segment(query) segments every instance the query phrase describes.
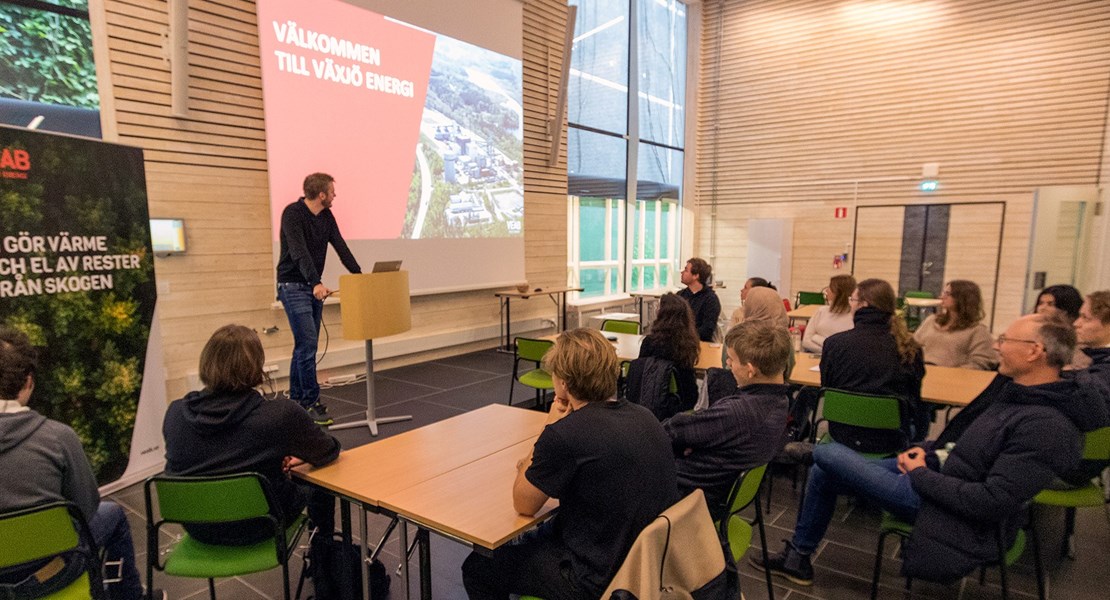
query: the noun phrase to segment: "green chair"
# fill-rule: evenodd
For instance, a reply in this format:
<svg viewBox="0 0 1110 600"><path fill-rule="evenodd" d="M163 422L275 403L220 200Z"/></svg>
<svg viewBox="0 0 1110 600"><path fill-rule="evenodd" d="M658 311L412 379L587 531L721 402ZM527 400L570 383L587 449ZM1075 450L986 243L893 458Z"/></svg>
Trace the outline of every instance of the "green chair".
<svg viewBox="0 0 1110 600"><path fill-rule="evenodd" d="M1019 529L1013 545L1008 549L1003 546L1002 529L1000 525L995 534L1000 559L983 565L980 570L980 586L984 582L985 568L989 566L997 566L999 569L1002 598L1006 600L1009 596L1007 580L1007 568L1015 563L1025 550L1027 537L1024 529ZM876 600L884 552L885 539L890 534L896 535L904 541L912 535L913 525L900 520L884 511L880 531L871 588L871 600ZM1038 589L1039 600L1045 600L1045 588L1037 538L1034 534L1029 536L1033 542L1033 552ZM909 594L912 583L911 578L906 578L905 591Z"/></svg>
<svg viewBox="0 0 1110 600"><path fill-rule="evenodd" d="M214 578L235 576L268 570L278 566L282 567L284 599L290 599L288 562L306 523L305 514L298 515L288 526L283 528L281 511L274 500L268 481L259 473L240 473L219 476L199 477L153 476L144 485L147 525L147 581L150 588L155 569L176 577L207 578L210 598L216 600ZM273 538L252 545L234 546L206 544L185 533L166 553L164 562L159 562L158 532L166 523L185 524L210 524L231 523L248 519L267 519L273 528Z"/></svg>
<svg viewBox="0 0 1110 600"><path fill-rule="evenodd" d="M823 391L822 418L814 422L812 430L815 436L819 422L824 421L830 424L836 423L858 427L872 429L895 431L900 434L891 437L897 439L888 450L863 452L860 453L870 458L881 458L888 457L906 448L910 441L902 424L908 422L908 414L904 414L904 402L896 397L856 393L828 388ZM842 440L836 440L830 430L821 439L819 443L837 441L853 448L853 445Z"/></svg>
<svg viewBox="0 0 1110 600"><path fill-rule="evenodd" d="M728 542L734 561L738 564L751 545L753 526L757 525L759 529L763 559L765 566L769 558L762 511L759 500L759 491L768 466L764 464L744 471L738 477L730 492L726 505L727 509L726 516L717 523L720 537ZM764 568L769 600L774 600L774 592L770 570ZM750 521L740 516L740 512L754 505L755 519Z"/></svg>
<svg viewBox="0 0 1110 600"><path fill-rule="evenodd" d="M510 394L508 404L512 406L513 392L517 381L536 390L536 408L542 407L545 391L555 389L550 374L539 367L543 357L554 345L554 341L519 337L515 340L514 351L513 376L510 382ZM531 362L535 364L534 368L522 374L519 373L519 365L522 360Z"/></svg>
<svg viewBox="0 0 1110 600"><path fill-rule="evenodd" d="M918 307L906 306L904 298L932 299L936 297L929 291L917 291L907 291L902 299L903 316L906 322L908 328L911 332L916 330L923 320L921 314L922 310Z"/></svg>
<svg viewBox="0 0 1110 600"><path fill-rule="evenodd" d="M640 326L638 322L632 321L606 319L602 323L601 330L607 332L638 335L640 332Z"/></svg>
<svg viewBox="0 0 1110 600"><path fill-rule="evenodd" d="M795 308L805 305L822 305L826 304L824 294L821 292L799 291L796 296L795 301Z"/></svg>
<svg viewBox="0 0 1110 600"><path fill-rule="evenodd" d="M934 299L935 295L931 292L925 291L915 290L917 291L909 291L905 292L904 297L907 298Z"/></svg>
<svg viewBox="0 0 1110 600"><path fill-rule="evenodd" d="M45 600L84 600L99 599L104 596L99 572L100 562L96 549L90 546L92 537L80 512L74 505L66 502L55 502L44 505L22 509L0 514L0 540L5 540L0 546L0 573L29 566L49 558L66 554L80 555L85 561L84 572L63 588L41 598Z"/></svg>
<svg viewBox="0 0 1110 600"><path fill-rule="evenodd" d="M1107 503L1101 483L1091 481L1081 488L1062 490L1043 490L1034 497L1033 502L1038 504L1065 508L1065 530L1063 554L1074 559L1074 534L1076 509L1084 507L1099 507ZM1104 468L1110 465L1110 427L1106 427L1086 433L1083 451L1083 459L1087 461L1100 462Z"/></svg>

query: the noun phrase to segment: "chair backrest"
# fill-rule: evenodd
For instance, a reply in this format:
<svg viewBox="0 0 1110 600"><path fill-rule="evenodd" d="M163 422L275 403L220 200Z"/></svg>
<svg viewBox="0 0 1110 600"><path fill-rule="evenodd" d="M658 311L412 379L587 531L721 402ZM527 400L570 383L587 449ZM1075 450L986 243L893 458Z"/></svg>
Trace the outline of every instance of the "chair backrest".
<svg viewBox="0 0 1110 600"><path fill-rule="evenodd" d="M820 292L798 291L796 299L797 306L808 305L821 305L825 304L825 300L824 295Z"/></svg>
<svg viewBox="0 0 1110 600"><path fill-rule="evenodd" d="M823 417L826 421L873 429L888 429L897 430L901 428L903 420L901 400L895 397L855 393L832 389L825 389L824 394Z"/></svg>
<svg viewBox="0 0 1110 600"><path fill-rule="evenodd" d="M1095 461L1110 461L1110 427L1104 427L1086 433L1083 452L1083 459Z"/></svg>
<svg viewBox="0 0 1110 600"><path fill-rule="evenodd" d="M550 340L535 339L519 337L515 339L517 358L534 362L539 363L547 352L554 346L554 342Z"/></svg>
<svg viewBox="0 0 1110 600"><path fill-rule="evenodd" d="M905 299L906 298L933 299L935 297L933 293L926 291L917 290L913 291L907 291L904 295Z"/></svg>
<svg viewBox="0 0 1110 600"><path fill-rule="evenodd" d="M10 512L0 515L0 539L5 540L0 546L0 568L5 568L46 558L77 548L80 544L80 537L75 519L80 519L80 513L70 504L63 502L55 502L48 504Z"/></svg>
<svg viewBox="0 0 1110 600"><path fill-rule="evenodd" d="M695 489L692 493L669 508L642 530L601 598L626 597L616 593L622 590L638 598L656 598L663 587L675 593L674 597L686 597L721 577L726 570L724 551L718 538L701 489ZM735 588L728 597L738 597Z"/></svg>
<svg viewBox="0 0 1110 600"><path fill-rule="evenodd" d="M755 500L767 468L767 463L744 471L739 475L730 492L726 506L727 510L726 515L730 515L741 511L748 507Z"/></svg>
<svg viewBox="0 0 1110 600"><path fill-rule="evenodd" d="M157 492L157 502L161 521L177 523L216 523L238 521L260 517L277 516L274 511L280 510L277 505L271 503L268 481L259 473L240 473L227 475L200 477L155 476L147 480L146 491L149 512L151 498L150 493L152 486Z"/></svg>
<svg viewBox="0 0 1110 600"><path fill-rule="evenodd" d="M0 515L0 571L10 568L21 569L20 565L33 565L45 559L57 556L66 556L64 565L45 579L43 592L50 593L49 597L82 598L101 598L103 589L97 550L82 514L75 504L60 501L8 512Z"/></svg>
<svg viewBox="0 0 1110 600"><path fill-rule="evenodd" d="M640 326L638 322L632 321L606 319L602 323L601 330L607 332L629 334L640 334Z"/></svg>

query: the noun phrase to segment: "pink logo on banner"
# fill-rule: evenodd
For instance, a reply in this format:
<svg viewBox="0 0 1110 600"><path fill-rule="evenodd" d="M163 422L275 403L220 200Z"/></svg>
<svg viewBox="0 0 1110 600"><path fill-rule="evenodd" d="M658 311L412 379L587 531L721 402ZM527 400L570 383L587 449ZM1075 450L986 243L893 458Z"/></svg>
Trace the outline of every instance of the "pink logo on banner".
<svg viewBox="0 0 1110 600"><path fill-rule="evenodd" d="M335 176L337 197L333 209L347 239L396 239L402 232L435 43L435 35L393 21L369 11L340 2L305 2L298 0L263 0L258 3L259 35L264 94L265 124L274 240L279 238L281 210L301 195L303 179L309 173L321 171Z"/></svg>

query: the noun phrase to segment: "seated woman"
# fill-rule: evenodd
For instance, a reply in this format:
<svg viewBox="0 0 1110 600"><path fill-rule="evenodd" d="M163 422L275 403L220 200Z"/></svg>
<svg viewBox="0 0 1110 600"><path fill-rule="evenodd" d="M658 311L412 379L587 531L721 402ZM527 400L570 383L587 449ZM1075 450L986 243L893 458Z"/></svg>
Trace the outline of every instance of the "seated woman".
<svg viewBox="0 0 1110 600"><path fill-rule="evenodd" d="M744 305L750 292L753 288L762 287L768 288L772 290L778 289L769 281L761 277L751 277L745 283L740 292L740 305L731 313L728 329L730 329L744 320Z"/></svg>
<svg viewBox="0 0 1110 600"><path fill-rule="evenodd" d="M743 322L754 321L765 321L786 331L789 322L783 301L774 288L768 287L755 287L750 290L743 307ZM788 377L794 367L795 361L794 352L790 353L784 374ZM722 365L727 366L727 348L722 347Z"/></svg>
<svg viewBox="0 0 1110 600"><path fill-rule="evenodd" d="M834 334L849 330L853 327L853 314L848 302L849 297L856 287L856 280L850 275L836 275L831 278L825 294L828 304L820 307L806 325L802 343L802 350L814 353L821 353L825 339Z"/></svg>
<svg viewBox="0 0 1110 600"><path fill-rule="evenodd" d="M914 339L923 346L925 362L941 366L988 370L998 361L988 327L981 322L985 316L980 288L976 283L966 280L952 280L946 284L941 296L941 304L938 313L928 317L914 333Z"/></svg>
<svg viewBox="0 0 1110 600"><path fill-rule="evenodd" d="M639 532L677 499L675 465L669 438L650 410L624 401L614 400L619 363L612 345L596 330L578 329L562 333L543 359L543 367L552 375L555 396L547 422L532 451L518 463L518 474L512 491L515 510L525 515L535 515L549 498L559 499L560 507L554 519L515 544L502 546L489 555L472 552L462 565L463 581L469 599L508 599L511 594L528 594L551 598L574 599L598 598L610 582Z"/></svg>
<svg viewBox="0 0 1110 600"><path fill-rule="evenodd" d="M1073 324L1078 319L1083 300L1082 295L1075 287L1064 284L1059 284L1044 288L1038 295L1035 312ZM1091 364L1090 358L1077 348L1070 363L1064 368L1068 371L1087 369Z"/></svg>
<svg viewBox="0 0 1110 600"><path fill-rule="evenodd" d="M1069 285L1061 284L1047 287L1042 290L1038 296L1035 309L1036 313L1052 317L1056 317L1069 323L1073 322L1078 318L1080 309L1083 303L1083 299L1078 289Z"/></svg>
<svg viewBox="0 0 1110 600"><path fill-rule="evenodd" d="M868 279L860 282L848 299L853 311L854 325L853 329L826 338L820 363L821 385L826 388L834 388L852 392L900 397L906 401L911 412L912 430L904 432L913 440L922 439L928 433L929 414L921 399L921 384L925 371L921 348L909 332L902 318L895 314L895 293L888 282L877 279ZM871 430L860 434L870 439L861 439L862 444L886 447L892 440Z"/></svg>
<svg viewBox="0 0 1110 600"><path fill-rule="evenodd" d="M334 530L334 499L324 492L300 487L289 478L287 469L303 462L318 466L333 462L340 453L340 442L320 429L297 403L285 400L266 400L255 388L263 383L264 350L256 333L243 325L226 325L216 331L200 353L199 376L205 388L170 404L164 419L163 432L166 442L166 475L216 475L257 471L268 480L286 522L290 522L309 505L309 516L323 532ZM261 522L243 522L232 527L225 525L191 525L186 530L202 542L227 545L244 545L258 542L272 535L269 524Z"/></svg>
<svg viewBox="0 0 1110 600"><path fill-rule="evenodd" d="M650 357L668 360L674 363L676 368L676 381L681 405L688 409L696 403L698 395L698 387L694 368L700 352L700 342L694 324L693 313L688 303L672 293L667 293L660 298L658 311L649 333L641 342L639 358Z"/></svg>

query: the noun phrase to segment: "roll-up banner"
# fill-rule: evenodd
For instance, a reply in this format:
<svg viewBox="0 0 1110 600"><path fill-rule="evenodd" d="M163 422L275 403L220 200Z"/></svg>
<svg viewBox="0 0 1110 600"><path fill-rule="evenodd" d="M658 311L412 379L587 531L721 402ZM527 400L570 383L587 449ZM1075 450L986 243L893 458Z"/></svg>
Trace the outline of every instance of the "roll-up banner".
<svg viewBox="0 0 1110 600"><path fill-rule="evenodd" d="M0 126L0 323L24 331L40 351L40 362L30 406L41 414L71 426L80 437L101 486L111 489L160 467L164 457L160 423L166 406L162 355L155 317L156 291L142 150L89 139Z"/></svg>

